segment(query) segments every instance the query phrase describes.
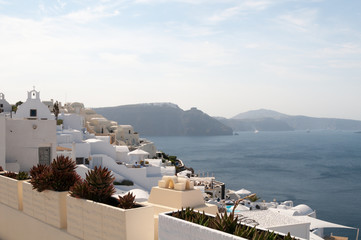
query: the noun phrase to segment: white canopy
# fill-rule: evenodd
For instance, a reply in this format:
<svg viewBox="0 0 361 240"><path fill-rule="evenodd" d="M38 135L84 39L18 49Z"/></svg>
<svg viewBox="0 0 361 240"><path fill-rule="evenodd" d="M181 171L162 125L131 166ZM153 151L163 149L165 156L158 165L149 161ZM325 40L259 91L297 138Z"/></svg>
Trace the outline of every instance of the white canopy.
<svg viewBox="0 0 361 240"><path fill-rule="evenodd" d="M235 192L236 194L241 195L246 195L251 193L252 192L246 189L243 188Z"/></svg>
<svg viewBox="0 0 361 240"><path fill-rule="evenodd" d="M145 155L143 156L149 155L149 153L145 151L140 149L137 149L133 151L128 153L128 155Z"/></svg>

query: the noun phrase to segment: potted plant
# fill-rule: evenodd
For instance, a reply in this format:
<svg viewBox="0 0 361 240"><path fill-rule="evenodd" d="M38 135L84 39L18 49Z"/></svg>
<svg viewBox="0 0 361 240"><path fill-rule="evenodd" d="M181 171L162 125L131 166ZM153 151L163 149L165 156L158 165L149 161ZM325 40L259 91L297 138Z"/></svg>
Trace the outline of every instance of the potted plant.
<svg viewBox="0 0 361 240"><path fill-rule="evenodd" d="M23 208L22 182L27 180L30 178L29 177L28 173L24 172L14 173L16 172L4 172L0 174L0 202L11 207L15 209L22 210Z"/></svg>
<svg viewBox="0 0 361 240"><path fill-rule="evenodd" d="M97 239L154 239L154 224L153 207L149 206L142 206L134 202L135 196L128 194L118 199L111 196L116 192L113 184L114 178L108 168L96 167L93 170L89 170L85 179L76 183L71 189L67 199L67 214L68 222L67 231L74 236L84 239L90 238Z"/></svg>
<svg viewBox="0 0 361 240"><path fill-rule="evenodd" d="M279 233L271 232L268 230L249 225L241 224L243 218L235 215L235 209L241 201L247 198L254 198L255 193L244 198L237 200L234 205L232 213L217 213L216 216L198 212L193 210L193 208L188 208L180 210L176 212L164 213L159 215L159 240L165 239L169 239L171 233L173 240L182 239L193 239L192 236L197 236L197 239L211 240L215 239L234 240L238 239L249 240L296 240L288 233L287 235ZM180 230L179 226L183 226Z"/></svg>
<svg viewBox="0 0 361 240"><path fill-rule="evenodd" d="M232 213L217 214L216 216L198 212L190 208L185 209L179 210L177 212L163 213L159 215L159 240L169 239L170 237L174 240L178 240L193 239L194 236L201 240L215 240L219 239L228 240L237 240L235 239L244 240L296 240L290 234L286 234L271 232L269 230L263 229L253 226L238 223L243 219L240 219ZM182 229L178 227L182 225Z"/></svg>
<svg viewBox="0 0 361 240"><path fill-rule="evenodd" d="M81 178L76 172L76 163L68 157L58 156L49 166L40 164L31 168L30 171L31 178L30 183L23 183L23 192L24 196L23 207L24 212L40 220L59 228L66 228L67 224L66 211L66 196L71 186L72 186Z"/></svg>

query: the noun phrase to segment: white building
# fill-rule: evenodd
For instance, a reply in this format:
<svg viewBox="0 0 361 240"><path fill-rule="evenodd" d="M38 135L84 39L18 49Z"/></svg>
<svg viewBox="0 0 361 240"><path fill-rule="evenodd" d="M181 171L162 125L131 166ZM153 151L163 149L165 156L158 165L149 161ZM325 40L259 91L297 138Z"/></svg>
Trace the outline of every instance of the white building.
<svg viewBox="0 0 361 240"><path fill-rule="evenodd" d="M49 164L55 158L56 152L56 122L47 107L39 100L39 92L33 91L28 92L28 100L19 107L15 118L6 118L2 117L0 121L0 132L1 136L0 141L2 147L0 147L0 163L4 164L4 153L5 155L5 166L3 166L6 170L17 171L29 171L31 167L39 163L44 164Z"/></svg>
<svg viewBox="0 0 361 240"><path fill-rule="evenodd" d="M139 145L139 135L136 131L135 133L134 130L132 126L130 125L119 125L116 130L115 132L116 140L122 142L126 145L130 145L135 146Z"/></svg>
<svg viewBox="0 0 361 240"><path fill-rule="evenodd" d="M12 107L11 106L5 99L5 95L2 93L0 93L0 113L4 113L2 112L8 113L12 111Z"/></svg>
<svg viewBox="0 0 361 240"><path fill-rule="evenodd" d="M48 107L40 101L40 92L35 91L37 90L33 90L29 92L28 93L28 97L27 101L19 106L15 115L14 114L14 118L19 119L40 120L54 120L55 118L51 113Z"/></svg>

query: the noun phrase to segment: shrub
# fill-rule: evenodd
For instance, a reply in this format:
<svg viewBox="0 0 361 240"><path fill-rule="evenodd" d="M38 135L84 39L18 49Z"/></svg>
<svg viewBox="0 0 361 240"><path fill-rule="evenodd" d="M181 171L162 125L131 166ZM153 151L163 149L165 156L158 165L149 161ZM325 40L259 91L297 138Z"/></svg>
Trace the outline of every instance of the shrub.
<svg viewBox="0 0 361 240"><path fill-rule="evenodd" d="M16 179L19 180L25 180L30 179L29 176L30 175L26 172L22 171L20 171L17 175Z"/></svg>
<svg viewBox="0 0 361 240"><path fill-rule="evenodd" d="M6 172L2 175L10 178L16 179L17 175L15 172L7 171L9 172Z"/></svg>
<svg viewBox="0 0 361 240"><path fill-rule="evenodd" d="M32 185L33 189L35 189L40 192L51 189L52 176L51 171L49 166L41 164L36 165L38 166L33 166L30 170L30 174L31 178L30 182Z"/></svg>
<svg viewBox="0 0 361 240"><path fill-rule="evenodd" d="M0 171L4 171L4 170L2 166L0 166Z"/></svg>
<svg viewBox="0 0 361 240"><path fill-rule="evenodd" d="M33 188L40 192L45 190L64 191L68 191L76 182L80 180L80 176L75 171L76 167L76 163L68 157L59 156L55 159L54 159L50 166L39 164L35 166L30 169L31 180L30 183L32 184Z"/></svg>
<svg viewBox="0 0 361 240"><path fill-rule="evenodd" d="M119 196L119 203L118 207L125 209L130 209L134 207L135 205L135 195L131 194L133 193L127 192L129 193L123 196Z"/></svg>
<svg viewBox="0 0 361 240"><path fill-rule="evenodd" d="M134 185L133 181L124 179L125 180L123 180L120 182L118 182L114 181L114 185L118 185L133 186Z"/></svg>
<svg viewBox="0 0 361 240"><path fill-rule="evenodd" d="M111 173L107 168L98 167L96 166L93 170L90 170L86 173L86 177L85 181L79 181L70 189L72 197L82 198L91 200L102 203L110 203L112 195L116 192L113 184L114 178Z"/></svg>
<svg viewBox="0 0 361 240"><path fill-rule="evenodd" d="M80 177L76 172L76 166L77 168L75 161L73 161L68 157L60 156L52 162L50 166L52 174L52 189L56 191L68 191L72 185L73 186L80 178Z"/></svg>
<svg viewBox="0 0 361 240"><path fill-rule="evenodd" d="M18 180L25 180L29 179L29 176L27 172L21 172L17 173L9 171L10 172L6 172L1 175Z"/></svg>

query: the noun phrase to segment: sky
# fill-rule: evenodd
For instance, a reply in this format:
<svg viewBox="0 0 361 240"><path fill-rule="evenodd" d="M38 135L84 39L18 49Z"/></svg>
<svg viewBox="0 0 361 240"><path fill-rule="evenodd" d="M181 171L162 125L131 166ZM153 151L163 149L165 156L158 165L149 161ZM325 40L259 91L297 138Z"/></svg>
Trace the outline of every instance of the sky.
<svg viewBox="0 0 361 240"><path fill-rule="evenodd" d="M186 111L194 106L212 116L232 117L242 112L263 108L278 111L286 114L319 117L343 118L361 120L361 0L137 0L116 0L112 1L76 0L0 0L0 91L10 103L27 100L27 92L35 88L43 101L53 99L62 102L82 102L87 107L101 107L154 102L173 102Z"/></svg>

